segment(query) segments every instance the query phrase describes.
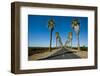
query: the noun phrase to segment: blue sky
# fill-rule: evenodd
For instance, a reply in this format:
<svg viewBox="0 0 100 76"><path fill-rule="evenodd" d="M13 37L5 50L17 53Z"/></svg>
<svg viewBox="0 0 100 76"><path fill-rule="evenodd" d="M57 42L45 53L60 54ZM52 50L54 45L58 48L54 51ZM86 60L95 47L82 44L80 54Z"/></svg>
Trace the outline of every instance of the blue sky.
<svg viewBox="0 0 100 76"><path fill-rule="evenodd" d="M55 16L39 15L28 15L28 46L31 47L48 47L50 42L50 30L48 28L48 20L52 18L53 20L54 18L55 23L55 27L53 31L52 40L52 46L53 48L56 44L55 32L59 32L60 36L62 40L63 44L65 44L66 39L67 41L68 32L73 32L73 36L72 43L73 46L77 46L77 40L75 31L72 29L71 24L71 23L74 18L78 18L80 22L80 34L79 36L80 46L86 45L85 46L89 45L88 44L88 18L86 17L75 17L71 16L73 17L69 16Z"/></svg>

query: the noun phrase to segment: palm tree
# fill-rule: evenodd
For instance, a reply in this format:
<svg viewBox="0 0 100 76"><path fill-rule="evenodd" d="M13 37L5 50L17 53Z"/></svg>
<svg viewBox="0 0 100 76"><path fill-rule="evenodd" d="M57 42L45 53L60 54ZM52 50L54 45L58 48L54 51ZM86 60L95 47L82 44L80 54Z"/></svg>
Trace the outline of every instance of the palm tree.
<svg viewBox="0 0 100 76"><path fill-rule="evenodd" d="M77 38L78 42L78 51L80 51L80 49L79 38L80 26L79 20L78 19L74 19L72 22L72 27L76 33Z"/></svg>
<svg viewBox="0 0 100 76"><path fill-rule="evenodd" d="M61 40L61 37L59 35L59 42L61 47L63 47L63 44Z"/></svg>
<svg viewBox="0 0 100 76"><path fill-rule="evenodd" d="M55 36L56 34L56 49L57 47L57 43L59 36L59 32L56 32Z"/></svg>
<svg viewBox="0 0 100 76"><path fill-rule="evenodd" d="M54 29L55 23L53 19L50 19L48 22L48 27L50 30L50 42L49 51L51 51L52 39L52 33Z"/></svg>
<svg viewBox="0 0 100 76"><path fill-rule="evenodd" d="M65 46L68 47L69 47L69 41L68 39L65 43Z"/></svg>
<svg viewBox="0 0 100 76"><path fill-rule="evenodd" d="M69 32L68 35L67 39L65 43L65 47L66 45L68 48L68 46L72 47L72 32Z"/></svg>
<svg viewBox="0 0 100 76"><path fill-rule="evenodd" d="M69 32L68 35L70 43L71 49L72 47L72 32Z"/></svg>
<svg viewBox="0 0 100 76"><path fill-rule="evenodd" d="M65 43L65 47L66 45L68 48L69 44L70 40L69 42L69 37L68 35L67 40Z"/></svg>

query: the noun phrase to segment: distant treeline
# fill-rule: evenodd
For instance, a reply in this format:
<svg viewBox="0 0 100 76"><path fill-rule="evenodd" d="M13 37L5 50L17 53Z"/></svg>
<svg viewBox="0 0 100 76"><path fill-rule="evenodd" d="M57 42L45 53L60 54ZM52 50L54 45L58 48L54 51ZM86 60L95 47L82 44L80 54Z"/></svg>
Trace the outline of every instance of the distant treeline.
<svg viewBox="0 0 100 76"><path fill-rule="evenodd" d="M30 56L34 54L42 53L50 50L49 49L48 47L28 47L28 56ZM56 48L56 47L52 47L51 50L57 49Z"/></svg>
<svg viewBox="0 0 100 76"><path fill-rule="evenodd" d="M80 47L80 50L83 51L88 51L88 47ZM77 47L72 47L72 49L77 49Z"/></svg>

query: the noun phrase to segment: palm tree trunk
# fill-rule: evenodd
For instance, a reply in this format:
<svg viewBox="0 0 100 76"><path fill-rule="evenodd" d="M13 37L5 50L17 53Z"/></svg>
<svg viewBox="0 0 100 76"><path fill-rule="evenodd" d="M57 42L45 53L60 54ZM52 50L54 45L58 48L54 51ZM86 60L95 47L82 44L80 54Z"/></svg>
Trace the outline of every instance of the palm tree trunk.
<svg viewBox="0 0 100 76"><path fill-rule="evenodd" d="M51 49L52 41L52 28L50 31L50 43L49 50L51 53Z"/></svg>
<svg viewBox="0 0 100 76"><path fill-rule="evenodd" d="M56 39L56 50L57 48L57 37Z"/></svg>
<svg viewBox="0 0 100 76"><path fill-rule="evenodd" d="M79 40L79 33L77 34L78 44L78 51L80 51L80 47Z"/></svg>
<svg viewBox="0 0 100 76"><path fill-rule="evenodd" d="M60 48L63 48L63 46L60 36L59 39Z"/></svg>
<svg viewBox="0 0 100 76"><path fill-rule="evenodd" d="M72 48L72 38L71 40L71 50Z"/></svg>

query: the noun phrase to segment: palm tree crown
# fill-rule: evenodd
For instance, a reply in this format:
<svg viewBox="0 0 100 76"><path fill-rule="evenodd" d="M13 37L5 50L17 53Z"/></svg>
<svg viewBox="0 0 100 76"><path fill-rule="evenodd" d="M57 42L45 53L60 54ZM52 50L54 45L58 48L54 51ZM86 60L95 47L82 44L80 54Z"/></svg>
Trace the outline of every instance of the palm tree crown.
<svg viewBox="0 0 100 76"><path fill-rule="evenodd" d="M78 34L80 30L79 26L80 28L80 24L78 20L78 19L74 19L72 22L72 27Z"/></svg>
<svg viewBox="0 0 100 76"><path fill-rule="evenodd" d="M80 24L78 20L79 19L75 19L72 21L72 25L73 29L75 25L76 26Z"/></svg>
<svg viewBox="0 0 100 76"><path fill-rule="evenodd" d="M55 29L54 28L55 23L53 19L50 19L48 22L48 28L51 30Z"/></svg>

